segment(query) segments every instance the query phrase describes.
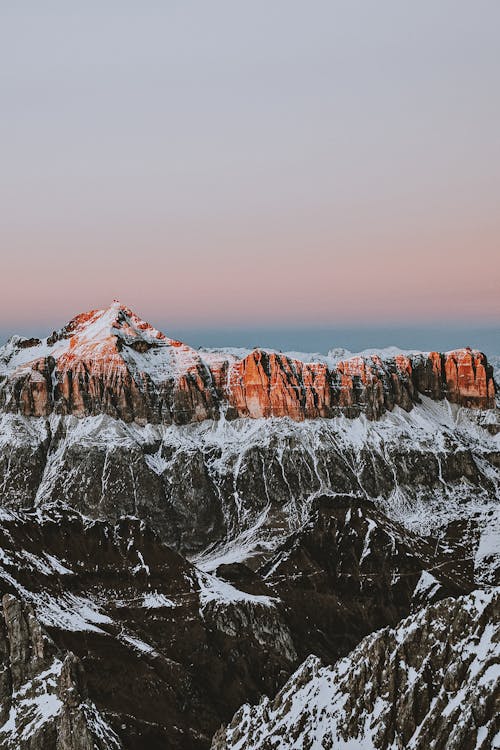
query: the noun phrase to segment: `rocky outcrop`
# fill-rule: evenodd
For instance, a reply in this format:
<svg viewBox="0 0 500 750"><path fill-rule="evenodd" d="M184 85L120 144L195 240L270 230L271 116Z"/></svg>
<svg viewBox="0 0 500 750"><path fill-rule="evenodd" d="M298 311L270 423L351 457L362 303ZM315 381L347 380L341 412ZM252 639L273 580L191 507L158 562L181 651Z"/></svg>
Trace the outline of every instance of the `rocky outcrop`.
<svg viewBox="0 0 500 750"><path fill-rule="evenodd" d="M44 340L13 338L0 352L0 408L28 416L43 417L53 413L80 417L105 413L128 422L179 424L220 418L222 413L228 418L288 417L297 420L333 417L343 413L351 418L363 413L370 419L377 419L386 411L399 406L408 412L423 394L435 400L446 398L450 401L471 408L487 409L495 405L495 389L491 367L483 353L465 349L443 355L436 353L408 356L399 354L383 359L379 355L358 356L334 363L329 361L304 362L279 353L256 350L245 356L212 352L201 353L165 336L121 304L115 302L110 308L78 315L64 328Z"/></svg>
<svg viewBox="0 0 500 750"><path fill-rule="evenodd" d="M474 408L493 407L495 402L495 389L492 369L480 353L466 349L448 354L445 360L445 372L447 389L446 394L447 399L451 402Z"/></svg>
<svg viewBox="0 0 500 750"><path fill-rule="evenodd" d="M294 748L317 748L358 747L364 750L388 750L392 748L411 748L415 750L489 750L497 746L500 703L500 595L498 589L487 592L477 591L458 599L446 599L401 622L393 629L387 628L366 637L351 654L333 666L324 666L312 655L292 677L274 699L264 697L257 706L244 705L237 713L228 727L220 730L214 738L211 750L290 750Z"/></svg>
<svg viewBox="0 0 500 750"><path fill-rule="evenodd" d="M32 606L7 593L2 600L3 610L0 616L0 651L2 662L0 685L0 749L5 750L118 750L122 747L116 735L88 698L85 674L80 660L72 653L62 654L37 620Z"/></svg>
<svg viewBox="0 0 500 750"><path fill-rule="evenodd" d="M164 425L139 427L103 415L83 420L72 417L29 419L14 414L0 414L0 506L15 509L65 503L90 517L116 521L122 516L135 516L148 522L168 545L187 554L199 554L211 546L224 547L243 536L246 550L272 549L307 517L312 497L322 494L357 494L382 504L387 513L429 533L445 534L448 523L464 518L469 525L469 557L477 560L477 573L484 580L494 583L493 558L498 556L498 544L478 544L484 530L493 520L500 488L500 455L497 436L481 426L485 413L469 411L455 415L446 402L425 402L411 411L387 413L382 420L268 420L204 421L188 428ZM483 578L484 563L491 557L491 575Z"/></svg>
<svg viewBox="0 0 500 750"><path fill-rule="evenodd" d="M298 663L293 637L284 619L282 604L265 586L261 594L251 595L196 568L161 542L146 524L136 519L123 519L117 524L93 522L65 509L42 516L35 513L0 519L0 587L18 598L8 597L25 616L9 618L24 635L13 639L17 646L8 673L0 672L0 678L10 675L5 694L15 696L18 685L29 684L49 668L54 648L46 654L39 623L31 624L34 605L37 617L57 645L55 675L49 690L57 719L47 725L52 735L57 728L57 738L86 737L84 726L90 724L96 710L106 718L126 750L169 746L173 750L201 750L207 747L216 728L246 700L254 700L263 692L275 692ZM57 750L87 750L87 745L57 745ZM51 750L52 745L34 744L29 750ZM10 705L4 701L3 723L8 720ZM0 658L5 649L0 638ZM31 604L19 604L20 596ZM86 681L82 674L81 664L85 665Z"/></svg>
<svg viewBox="0 0 500 750"><path fill-rule="evenodd" d="M271 591L284 602L287 622L296 640L302 660L311 652L331 662L349 652L364 636L385 625L394 625L414 609L450 595L460 595L473 589L474 571L471 562L444 554L446 547L411 533L400 524L392 521L365 498L345 495L336 497L323 496L315 499L309 518L300 529L292 533L271 559L258 571Z"/></svg>
<svg viewBox="0 0 500 750"><path fill-rule="evenodd" d="M104 717L126 750L168 746L176 750L203 750L222 721L228 721L242 703L257 700L261 694L275 694L299 663L311 651L330 661L349 652L368 631L394 623L412 608L467 589L471 570L455 561L451 564L433 540L423 540L408 532L364 500L354 497L318 498L307 523L279 548L270 561L254 572L243 564L221 564L216 576L206 573L163 544L143 521L123 517L116 525L83 517L64 508L2 516L0 520L0 587L8 592L6 621L13 649L0 639L0 654L7 654L9 669L0 673L7 682L2 694L13 697L25 683L32 686L50 667L54 674L48 689L57 719L43 725L59 737L85 736L84 724L91 726L95 712ZM11 703L4 705L3 724L9 719Z"/></svg>
<svg viewBox="0 0 500 750"><path fill-rule="evenodd" d="M311 652L331 663L349 653L373 629L394 625L411 611L417 620L419 608L500 578L494 522L500 488L499 426L491 369L482 354L465 349L450 354L326 357L310 362L274 352L200 352L165 336L117 302L108 309L82 314L46 339L12 339L0 352L0 586L7 594L0 623L0 748L73 750L161 748L206 750L216 729L244 703L277 693L300 661ZM408 686L417 673L419 689L402 705L394 688L400 677L390 655L403 637L397 628L372 654L370 639L364 641L365 659L346 667L353 693L345 726L362 735L361 711L377 720L380 704L368 690L364 664L374 664L381 699L387 699L383 736L405 746L412 720L419 731L434 712L432 671L444 669L449 653L421 668L409 659ZM311 745L305 716L298 731L290 720L275 734L288 740L288 724L301 747ZM473 701L478 740L492 736ZM431 650L432 618L422 629L421 641ZM409 641L409 653L417 658L418 641ZM456 697L467 708L468 692ZM474 691L475 672L467 677Z"/></svg>

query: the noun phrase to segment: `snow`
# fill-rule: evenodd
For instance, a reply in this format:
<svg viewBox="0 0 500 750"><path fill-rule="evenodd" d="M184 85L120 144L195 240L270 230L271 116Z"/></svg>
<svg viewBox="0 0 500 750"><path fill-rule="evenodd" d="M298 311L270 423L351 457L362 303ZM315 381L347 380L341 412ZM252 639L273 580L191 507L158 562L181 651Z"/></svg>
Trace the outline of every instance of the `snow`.
<svg viewBox="0 0 500 750"><path fill-rule="evenodd" d="M144 608L151 609L158 609L168 607L166 608L176 607L175 602L164 595L155 591L156 592L149 592L144 595L142 604Z"/></svg>
<svg viewBox="0 0 500 750"><path fill-rule="evenodd" d="M410 452L434 453L439 464L442 456L459 451L472 451L475 463L494 489L446 482L430 491L415 485L406 488L395 479L395 488L391 494L373 498L388 515L419 534L431 534L454 519L473 518L479 525L478 549L476 559L477 576L486 581L490 580L498 553L498 500L500 496L500 470L487 458L500 450L500 434L493 435L482 427L480 412L424 398L409 413L397 407L377 421L369 421L362 415L354 420L343 416L297 422L287 418L218 420L180 426L128 424L105 415L80 419L53 415L47 420L25 418L15 414L0 413L0 446L5 454L4 483L9 481L9 457L18 445L38 451L52 433L61 436L49 455L37 492L36 503L41 506L53 498L68 452L88 447L105 453L104 467L115 450L126 449L144 456L145 468L167 480L179 454L201 453L211 482L218 488L229 478L235 492L222 509L227 512L229 535L216 546L198 554L194 561L206 571L213 571L220 563L242 561L262 552L272 552L284 537L271 528L273 497L265 473L262 478L267 494L267 504L258 509L238 492L238 474L245 469L246 457L250 451L273 452L286 484L288 479L283 457L291 443L298 444L313 473L314 494L305 494L302 488L289 487L289 504L281 510L288 523L283 535L304 523L313 496L332 493L332 480L322 465L318 466L318 453L331 451L344 457L351 471L360 476L367 451L386 462L388 471L395 471L395 455ZM360 491L370 496L361 483Z"/></svg>
<svg viewBox="0 0 500 750"><path fill-rule="evenodd" d="M278 600L272 597L261 595L253 595L235 588L233 585L212 575L199 571L197 577L199 588L199 596L202 609L211 602L230 604L238 602L249 602L269 607L274 605Z"/></svg>
<svg viewBox="0 0 500 750"><path fill-rule="evenodd" d="M431 600L434 595L439 589L441 587L441 583L429 572L424 570L421 574L413 593L413 598L424 596L427 600Z"/></svg>
<svg viewBox="0 0 500 750"><path fill-rule="evenodd" d="M36 675L12 694L13 702L7 719L0 728L0 745L7 750L18 750L20 740L29 743L34 743L32 747L38 747L40 742L38 734L46 724L57 721L64 707L63 703L57 695L57 682L63 665L59 658L55 658L48 668ZM103 747L116 750L120 750L121 745L116 734L99 713L95 705L91 701L87 700L78 707L83 713L88 727L95 737L103 741Z"/></svg>
<svg viewBox="0 0 500 750"><path fill-rule="evenodd" d="M474 448L474 459L495 488L496 498L500 497L500 472L486 457L500 449L500 432L495 436L483 428L499 421L495 411L479 412L424 398L408 413L398 407L374 423L361 414L356 420L341 416L298 423L286 418L226 420L223 412L219 420L181 426L127 424L104 415L84 418L52 416L47 419L27 419L15 414L0 413L0 447L7 458L3 482L9 482L10 460L17 448L29 446L35 452L55 434L62 435L45 466L34 503L41 506L54 496L67 451L73 446L105 450L105 468L115 449L143 450L145 467L166 482L178 452L201 451L211 479L218 488L224 476L231 473L235 489L232 501L239 523L234 524L234 510L225 507L230 534L216 547L200 552L195 561L206 571L214 570L218 564L245 560L257 553L272 552L283 536L268 533L274 500L264 470L262 478L267 496L267 506L252 512L246 497L241 497L237 489L239 472L245 468L245 454L252 449L273 450L283 470L283 482L288 483L282 455L291 439L298 442L308 456L318 484L315 494L332 493L330 477L318 468L317 455L320 449L341 453L355 474L361 471L365 449L384 456L389 470L396 476L390 451L432 451L441 463L441 455L453 450ZM232 364L249 355L249 349L228 348L195 350L160 333L116 300L109 308L85 314L72 321L72 329L49 346L46 338L36 347L19 348L20 337L11 339L0 351L0 375L19 372L41 357L81 356L93 366L127 367L136 378L144 374L158 385L195 367L219 367L225 362ZM499 546L499 522L488 515L493 505L491 494L471 498L466 485L450 487L442 478L442 487L431 494L397 485L389 496L374 498L387 513L419 533L426 533L456 518L474 515L481 527L475 563L479 580L491 581ZM286 352L286 356L308 363L323 363L332 369L347 359L379 357L383 362L401 354L414 357L427 354L390 347L383 349L367 349L356 354L344 349L332 349L327 355ZM290 487L290 502L283 510L289 524L284 533L302 524L313 496L305 498ZM138 352L131 345L140 340L152 348ZM369 537L362 557L369 555ZM137 571L148 568L139 560ZM103 470L103 494L106 478ZM362 485L360 491L369 494Z"/></svg>
<svg viewBox="0 0 500 750"><path fill-rule="evenodd" d="M203 571L208 572L214 572L220 565L241 562L249 559L256 554L256 539L259 539L259 554L266 548L271 552L276 545L276 540L265 541L260 538L259 532L264 525L269 513L269 505L257 516L255 521L248 528L243 530L236 538L232 538L221 545L217 545L214 549L210 548L192 558L192 562Z"/></svg>
<svg viewBox="0 0 500 750"><path fill-rule="evenodd" d="M39 696L30 700L30 709L34 712L35 716L24 728L21 737L26 739L36 732L39 728L52 719L57 716L62 706L60 699L54 694L47 694Z"/></svg>
<svg viewBox="0 0 500 750"><path fill-rule="evenodd" d="M138 383L145 376L158 387L195 369L212 368L216 370L228 365L228 380L232 365L251 354L251 350L245 348L195 349L183 343L167 337L118 301L114 301L108 308L83 313L75 318L54 337L47 337L34 346L22 347L23 338L13 336L0 350L0 376L16 377L29 372L32 380L44 381L44 375L32 367L35 362L51 357L56 361L56 369L52 374L53 386L58 382L58 363L61 358L65 361L81 360L93 369L97 368L102 372L119 369L128 369ZM377 359L384 362L400 355L415 357L425 356L429 353L402 349L392 346L382 349L366 349L356 354L341 348L330 350L327 354L290 351L283 353L267 348L261 350L269 353L282 354L290 359L309 364L323 364L334 370L341 361L356 361ZM138 350L136 345L140 342L145 351Z"/></svg>
<svg viewBox="0 0 500 750"><path fill-rule="evenodd" d="M370 538L372 533L377 527L376 523L371 519L367 519L368 524L368 528L365 536L363 549L359 561L360 566L364 559L370 555Z"/></svg>
<svg viewBox="0 0 500 750"><path fill-rule="evenodd" d="M113 620L99 610L98 605L89 598L69 593L57 597L44 593L35 593L24 591L25 596L35 604L38 618L44 625L76 632L86 632L106 633L100 626L113 624Z"/></svg>
<svg viewBox="0 0 500 750"><path fill-rule="evenodd" d="M127 364L134 375L140 372L147 373L154 383L161 383L188 370L200 362L200 357L196 350L166 337L156 329L141 319L127 307L114 301L108 308L89 312L75 318L71 323L71 332L61 331L55 342L50 344L48 337L35 346L24 348L19 347L22 338L14 336L0 350L0 377L18 375L30 371L30 379L43 379L42 375L31 368L32 363L50 356L57 362L63 356L84 359L105 369ZM151 348L141 353L129 346L138 340L145 342ZM115 344L119 338L122 342L121 353Z"/></svg>
<svg viewBox="0 0 500 750"><path fill-rule="evenodd" d="M486 580L492 579L498 564L498 557L500 553L500 506L495 506L491 506L482 510L478 517L482 528L474 561L475 569L481 572L482 577Z"/></svg>
<svg viewBox="0 0 500 750"><path fill-rule="evenodd" d="M415 632L422 633L422 638L434 638L434 649L444 666L433 673L433 683L437 686L441 716L451 717L450 746L454 732L459 736L460 729L470 707L482 705L486 694L493 695L500 682L500 647L494 623L488 622L484 628L481 622L484 608L491 604L490 616L494 616L493 601L500 596L500 588L487 592L479 591L450 603L451 607L461 607L466 615L459 616L464 632L455 634L452 647L448 641L448 626L439 609L422 610L417 614L400 622L394 629L387 628L366 637L352 653L332 666L323 666L315 656L310 656L297 670L274 699L263 698L257 706L243 705L224 731L224 747L228 750L257 750L265 743L286 750L299 750L304 747L318 750L327 746L342 750L376 750L386 729L387 719L410 701L421 672L414 667L426 665L426 652L419 656L415 651L412 639ZM378 643L385 648L381 669L383 681L391 674L397 674L397 688L393 695L371 680L369 661L372 646ZM445 673L459 665L465 673L457 689L445 685ZM409 750L416 747L422 725L418 725L413 735L405 745ZM475 718L473 725L479 724L478 741L488 735L484 720ZM392 748L400 747L400 736L395 738ZM437 704L435 697L427 715L431 714ZM415 666L405 662L405 658L415 660ZM481 630L479 642L476 635Z"/></svg>
<svg viewBox="0 0 500 750"><path fill-rule="evenodd" d="M119 640L127 645L131 646L135 650L141 653L149 654L151 655L155 653L153 647L146 643L138 637L125 633L121 633L119 636Z"/></svg>
<svg viewBox="0 0 500 750"><path fill-rule="evenodd" d="M150 570L149 566L145 563L144 558L142 554L139 550L136 550L139 559L139 563L133 568L133 573L136 574L140 572L143 569L148 577L150 574Z"/></svg>
<svg viewBox="0 0 500 750"><path fill-rule="evenodd" d="M108 750L122 750L122 745L118 737L114 731L101 715L93 703L87 701L82 706L83 711L87 725L94 736L98 738Z"/></svg>
<svg viewBox="0 0 500 750"><path fill-rule="evenodd" d="M50 667L19 688L17 692L13 694L13 700L8 719L0 728L0 742L4 748L17 748L19 739L27 740L48 722L56 718L62 707L62 703L55 693L57 677L60 673L62 664L60 660L55 658Z"/></svg>
<svg viewBox="0 0 500 750"><path fill-rule="evenodd" d="M69 575L74 572L66 566L59 560L54 556L44 551L44 556L48 561L52 569L57 573L61 575Z"/></svg>

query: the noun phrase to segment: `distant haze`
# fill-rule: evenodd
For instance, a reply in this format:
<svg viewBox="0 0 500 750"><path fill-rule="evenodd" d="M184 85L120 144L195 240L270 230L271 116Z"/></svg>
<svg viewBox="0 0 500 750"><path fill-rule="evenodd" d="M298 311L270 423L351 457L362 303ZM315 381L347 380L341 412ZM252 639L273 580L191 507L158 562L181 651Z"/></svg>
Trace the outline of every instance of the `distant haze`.
<svg viewBox="0 0 500 750"><path fill-rule="evenodd" d="M496 0L422 0L411 4L395 0L302 0L185 2L28 0L3 3L0 12L0 78L2 159L0 173L0 332L53 329L84 309L105 306L116 296L169 333L202 343L268 343L280 348L321 349L390 344L444 348L469 341L486 349L490 334L478 333L500 321L500 3ZM457 334L461 326L477 329L470 337ZM325 333L325 329L355 329L358 333ZM250 331L245 335L227 333L227 328Z"/></svg>
<svg viewBox="0 0 500 750"><path fill-rule="evenodd" d="M328 329L319 327L309 328L205 328L170 327L166 324L161 326L160 321L151 321L171 338L177 338L194 347L207 347L211 348L234 347L252 348L257 347L276 349L282 351L317 352L326 354L330 349L342 347L354 352L369 348L384 348L390 346L406 349L447 351L451 349L467 346L479 349L489 355L500 355L500 327L457 327L440 325L415 327L377 327ZM53 330L36 326L31 328L23 327L15 331L22 335L44 337ZM0 330L0 346L13 333Z"/></svg>

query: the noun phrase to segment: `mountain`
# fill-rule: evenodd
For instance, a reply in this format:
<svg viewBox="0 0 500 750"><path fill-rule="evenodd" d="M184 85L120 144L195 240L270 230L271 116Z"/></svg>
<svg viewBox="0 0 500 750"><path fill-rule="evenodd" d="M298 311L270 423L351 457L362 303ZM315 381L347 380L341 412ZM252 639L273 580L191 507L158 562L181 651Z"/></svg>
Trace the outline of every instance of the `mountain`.
<svg viewBox="0 0 500 750"><path fill-rule="evenodd" d="M302 659L313 652L331 662L346 654L367 634L387 624L395 625L403 617L423 605L450 595L457 596L474 588L474 566L457 554L450 554L448 547L420 537L390 519L365 498L346 496L324 496L316 499L306 523L298 530L290 534L274 555L259 571L271 592L276 594L285 604L286 619ZM217 568L217 574L227 575L227 568Z"/></svg>
<svg viewBox="0 0 500 750"><path fill-rule="evenodd" d="M5 514L0 521L0 590L21 600L36 611L37 618L61 651L73 653L84 665L90 696L126 748L138 749L171 747L182 750L206 748L214 731L243 701L277 689L298 662L292 636L284 620L281 602L268 591L254 596L199 570L164 544L142 521L124 518L115 526L104 521L90 522L77 513L55 508L39 513ZM0 748L4 748L0 724Z"/></svg>
<svg viewBox="0 0 500 750"><path fill-rule="evenodd" d="M361 650L370 664L372 639L380 633L399 633L403 618L426 618L443 599L451 610L491 594L500 583L500 416L491 365L483 354L466 348L442 354L390 350L352 355L334 349L325 357L256 350L197 350L167 337L117 301L108 308L82 314L45 339L12 337L0 351L0 590L51 643L47 659L30 663L37 646L27 648L26 703L9 676L0 691L0 750L15 747L15 733L26 731L26 750L81 750L61 742L58 726L76 721L92 747L95 725L106 727L100 740L129 749L207 750L220 726L231 721L241 705L257 703L264 694L272 702L302 661L332 674ZM434 704L420 703L412 692L414 720L421 727L433 719ZM464 629L457 647L474 642L477 620L455 612ZM379 705L356 707L355 726L377 721ZM399 678L389 653L380 646L381 669L396 686ZM7 628L2 624L5 674L15 671ZM61 686L73 674L75 702L67 714ZM235 733L219 732L217 742L234 743L247 730L234 719ZM300 703L307 672L284 689ZM421 639L430 648L442 631L422 625ZM42 721L37 697L46 693L54 710ZM294 727L288 696L280 711L282 726ZM365 689L352 662L353 690L360 700ZM387 699L391 717L401 709L394 694ZM494 688L489 682L481 696L491 702ZM466 708L469 693L461 691L456 702ZM403 742L396 726L390 742ZM341 714L331 709L330 728ZM255 736L263 719L256 715Z"/></svg>
<svg viewBox="0 0 500 750"><path fill-rule="evenodd" d="M171 546L184 553L205 555L211 545L215 561L226 551L233 557L237 539L243 554L274 543L307 516L310 498L320 493L361 493L418 527L432 514L443 535L451 522L470 519L475 549L481 549L477 562L491 579L489 542L479 546L499 484L498 411L491 407L494 386L485 356L465 349L446 355L389 355L388 359L374 355L307 364L275 353L198 352L166 337L118 302L108 309L84 314L44 340L13 338L0 352L0 468L3 476L0 502L5 506L28 508L56 501L67 503L90 517L117 519L126 514L146 519ZM316 405L328 403L335 417L301 419ZM316 391L320 381L310 374L322 372L322 392ZM286 417L258 417L278 411Z"/></svg>
<svg viewBox="0 0 500 750"><path fill-rule="evenodd" d="M32 607L11 595L4 595L0 615L0 652L2 659L2 670L0 684L0 747L11 750L31 750L35 748L56 748L60 750L121 750L122 746L116 735L88 696L85 673L80 660L70 652L62 653L41 626L36 618Z"/></svg>
<svg viewBox="0 0 500 750"><path fill-rule="evenodd" d="M220 565L216 576L203 572L164 544L144 522L123 517L117 525L86 519L81 514L55 507L39 512L4 513L0 521L0 589L9 598L23 601L24 609L45 629L61 654L69 653L84 666L87 687L83 691L122 746L134 750L166 747L199 750L207 747L213 734L244 702L275 693L298 664L311 651L331 661L347 654L364 635L383 625L393 624L420 605L472 589L472 569L441 554L433 556L429 543L406 531L363 500L347 496L335 502L327 497L317 501L307 524L284 543L271 560L255 572L242 564ZM63 659L60 655L50 687L37 687L38 673L45 675L48 667L45 659L22 679L35 681L35 694L54 691ZM26 724L33 713L30 702L19 713L18 725ZM3 732L0 716L0 748ZM46 740L45 750L53 746Z"/></svg>
<svg viewBox="0 0 500 750"><path fill-rule="evenodd" d="M52 413L82 417L104 413L127 421L182 424L217 418L224 412L225 418L287 416L297 420L334 416L342 412L350 416L362 413L374 419L397 405L409 411L421 394L475 408L487 408L494 405L495 390L491 367L482 353L464 349L443 355L435 352L413 357L399 353L385 362L377 354L335 362L303 362L278 353L256 350L243 357L228 353L198 352L179 342L168 338L117 301L107 309L78 314L66 327L43 339L13 337L0 353L0 404L4 409L28 416L46 416Z"/></svg>
<svg viewBox="0 0 500 750"><path fill-rule="evenodd" d="M465 750L486 750L499 747L500 671L499 637L500 595L498 590L489 592L476 591L465 597L445 600L425 608L415 616L402 620L394 629L386 628L366 637L353 652L333 666L322 666L317 657L309 657L272 701L265 698L256 706L243 705L228 727L219 731L212 744L212 750L289 750L303 748L386 750L391 748Z"/></svg>

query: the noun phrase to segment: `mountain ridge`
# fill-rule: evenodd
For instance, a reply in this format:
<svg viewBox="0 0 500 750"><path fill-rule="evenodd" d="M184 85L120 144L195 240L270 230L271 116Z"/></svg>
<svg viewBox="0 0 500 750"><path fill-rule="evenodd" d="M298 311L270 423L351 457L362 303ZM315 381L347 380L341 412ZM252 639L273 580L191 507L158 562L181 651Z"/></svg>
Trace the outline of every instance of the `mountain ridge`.
<svg viewBox="0 0 500 750"><path fill-rule="evenodd" d="M353 354L333 349L327 357L262 350L196 350L160 332L117 301L110 308L83 313L45 339L13 337L0 351L0 590L36 608L36 615L62 653L72 652L85 667L90 699L127 750L162 749L166 742L179 750L206 750L217 729L243 705L277 693L301 661L313 653L332 668L361 642L394 685L401 673L375 632L379 627L398 629L401 616L418 618L429 604L482 587L487 592L500 582L499 532L500 462L500 424L490 363L481 353L466 348L442 354L391 350ZM431 708L410 695L416 713L403 729L405 741L415 721L424 728L426 717L444 735ZM353 702L352 725L367 726L377 719L380 700L365 711ZM281 706L289 737L295 733L294 716ZM235 744L233 730L218 735L217 741ZM389 720L398 704L395 693L386 704ZM34 672L32 686L35 698L44 684ZM351 672L361 699L367 685L357 677ZM20 726L34 707L19 706ZM42 740L33 736L32 750L46 750ZM246 729L235 719L236 734L244 738ZM473 637L474 621L466 620L467 637ZM292 680L288 687L300 697L300 686ZM428 644L442 640L431 632ZM8 716L4 736L11 737Z"/></svg>
<svg viewBox="0 0 500 750"><path fill-rule="evenodd" d="M425 395L471 408L485 409L494 407L496 390L491 366L483 353L466 348L444 353L435 352L412 354L390 351L390 356L374 353L335 359L314 357L307 361L269 350L257 349L245 354L242 350L196 350L174 339L170 339L116 300L109 308L79 314L65 326L44 339L12 337L0 351L0 408L30 416L47 416L52 413L71 414L80 417L105 413L128 422L182 424L210 419L289 417L296 420L334 417L342 412L352 418L362 413L375 420L398 405L408 411Z"/></svg>

